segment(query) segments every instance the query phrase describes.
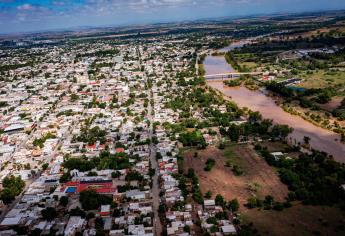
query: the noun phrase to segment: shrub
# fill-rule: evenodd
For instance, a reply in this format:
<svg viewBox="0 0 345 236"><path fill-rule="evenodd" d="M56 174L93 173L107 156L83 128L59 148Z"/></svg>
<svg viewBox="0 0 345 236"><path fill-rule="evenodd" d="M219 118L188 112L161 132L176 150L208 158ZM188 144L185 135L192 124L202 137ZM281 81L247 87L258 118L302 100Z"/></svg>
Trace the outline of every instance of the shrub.
<svg viewBox="0 0 345 236"><path fill-rule="evenodd" d="M208 159L207 159L205 168L203 169L206 171L211 171L215 164L215 160L211 158L210 158Z"/></svg>

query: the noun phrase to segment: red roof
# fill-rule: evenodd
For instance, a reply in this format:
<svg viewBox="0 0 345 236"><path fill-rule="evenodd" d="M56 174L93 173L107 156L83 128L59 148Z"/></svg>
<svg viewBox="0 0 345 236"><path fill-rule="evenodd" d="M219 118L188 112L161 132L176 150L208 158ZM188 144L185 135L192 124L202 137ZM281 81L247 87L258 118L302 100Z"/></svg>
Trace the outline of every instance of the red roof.
<svg viewBox="0 0 345 236"><path fill-rule="evenodd" d="M88 145L90 144L86 145L86 148L91 149L96 149L96 144L94 144Z"/></svg>
<svg viewBox="0 0 345 236"><path fill-rule="evenodd" d="M125 151L125 149L123 148L117 148L114 150L118 153L121 153Z"/></svg>
<svg viewBox="0 0 345 236"><path fill-rule="evenodd" d="M103 194L107 194L107 193L111 194L116 192L116 188L113 188L113 186L112 182L99 182L95 181L91 182L82 182L82 183L78 181L69 181L71 182L67 182L63 188L62 187L61 191L64 191L66 187L75 187L77 188L76 192L79 193L85 190L89 190L93 189L94 190L98 193Z"/></svg>
<svg viewBox="0 0 345 236"><path fill-rule="evenodd" d="M92 93L91 92L81 91L78 93L85 95L91 95Z"/></svg>
<svg viewBox="0 0 345 236"><path fill-rule="evenodd" d="M110 215L110 212L100 212L101 217L102 216L106 216Z"/></svg>
<svg viewBox="0 0 345 236"><path fill-rule="evenodd" d="M87 144L86 147L86 149L93 150L104 150L105 149L105 145L103 144L98 145L98 148L96 144L90 144L92 145Z"/></svg>

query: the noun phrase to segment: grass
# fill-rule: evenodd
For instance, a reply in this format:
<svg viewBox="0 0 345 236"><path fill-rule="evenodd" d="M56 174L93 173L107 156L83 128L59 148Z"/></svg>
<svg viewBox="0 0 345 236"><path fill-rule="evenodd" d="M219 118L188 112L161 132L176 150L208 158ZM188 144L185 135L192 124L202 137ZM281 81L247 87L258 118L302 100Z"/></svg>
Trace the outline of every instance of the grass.
<svg viewBox="0 0 345 236"><path fill-rule="evenodd" d="M255 55L250 53L234 53L235 60L238 62L239 66L245 70L251 71L252 70L258 67L257 63L251 61L252 58L256 56Z"/></svg>
<svg viewBox="0 0 345 236"><path fill-rule="evenodd" d="M260 145L267 148L269 152L284 152L288 147L289 149L289 145L285 143L280 142L276 141L278 142L265 141L265 142L260 143Z"/></svg>
<svg viewBox="0 0 345 236"><path fill-rule="evenodd" d="M250 70L255 69L257 66L258 65L254 62L240 62L239 65L244 68L246 68Z"/></svg>
<svg viewBox="0 0 345 236"><path fill-rule="evenodd" d="M206 166L204 168L205 171L211 171L215 164L215 160L213 158L209 158L206 162L205 164Z"/></svg>
<svg viewBox="0 0 345 236"><path fill-rule="evenodd" d="M281 236L288 235L345 235L344 216L344 212L334 207L314 206L307 206L300 204L295 205L282 211L264 210L249 210L243 213L241 217L244 222L247 223L253 222L255 227L261 235L277 235Z"/></svg>
<svg viewBox="0 0 345 236"><path fill-rule="evenodd" d="M231 168L233 172L236 176L240 176L244 174L245 173L243 164L240 157L233 151L233 145L229 145L231 146L226 147L224 151L224 156L226 159L226 166Z"/></svg>
<svg viewBox="0 0 345 236"><path fill-rule="evenodd" d="M304 79L304 81L299 85L306 88L322 88L330 86L332 86L345 83L345 72L341 71L335 72L330 72L332 73L323 70L319 70L311 74L305 74L307 73L300 74L300 77Z"/></svg>

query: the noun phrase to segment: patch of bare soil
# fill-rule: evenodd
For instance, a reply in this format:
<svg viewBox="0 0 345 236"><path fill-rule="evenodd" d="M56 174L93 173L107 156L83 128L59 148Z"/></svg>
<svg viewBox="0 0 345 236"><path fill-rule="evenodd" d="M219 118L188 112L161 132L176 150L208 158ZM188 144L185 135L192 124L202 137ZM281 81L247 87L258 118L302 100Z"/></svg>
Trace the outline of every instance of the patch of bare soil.
<svg viewBox="0 0 345 236"><path fill-rule="evenodd" d="M257 196L263 198L267 195L271 195L278 201L284 201L288 191L287 187L280 180L275 170L271 167L260 157L256 153L250 146L244 145L230 147L223 150L213 147L209 147L204 150L190 150L184 153L184 169L193 168L199 176L199 181L201 189L203 193L210 191L213 193L213 197L217 194L221 194L225 199L229 200L237 198L241 204L247 203L247 199L253 196ZM244 174L241 176L236 176L233 172L230 167L226 167L226 162L230 159L244 170ZM209 157L216 160L216 164L210 172L204 171L205 163ZM234 154L230 156L227 154L230 150ZM196 158L194 152L198 153Z"/></svg>
<svg viewBox="0 0 345 236"><path fill-rule="evenodd" d="M308 206L299 204L290 208L279 211L269 210L271 211L253 209L245 212L242 216L247 223L252 222L254 223L254 227L258 230L261 235L281 236L300 235L310 236L315 235L345 235L345 215L341 210L333 207L319 206Z"/></svg>

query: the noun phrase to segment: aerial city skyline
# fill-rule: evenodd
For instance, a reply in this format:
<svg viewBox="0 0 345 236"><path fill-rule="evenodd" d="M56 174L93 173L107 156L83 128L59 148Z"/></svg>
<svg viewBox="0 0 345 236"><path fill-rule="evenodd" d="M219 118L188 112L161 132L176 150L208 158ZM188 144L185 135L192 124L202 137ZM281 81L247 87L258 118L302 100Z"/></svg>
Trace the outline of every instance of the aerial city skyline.
<svg viewBox="0 0 345 236"><path fill-rule="evenodd" d="M29 32L80 27L111 26L123 26L135 24L162 23L189 20L193 20L224 17L235 17L262 14L308 12L322 10L337 10L345 8L345 1L339 0L325 1L327 0L219 0L210 1L204 0L68 0L0 0L0 34L8 33Z"/></svg>
<svg viewBox="0 0 345 236"><path fill-rule="evenodd" d="M235 236L317 236L345 236L345 0L74 0L0 0L0 236Z"/></svg>

